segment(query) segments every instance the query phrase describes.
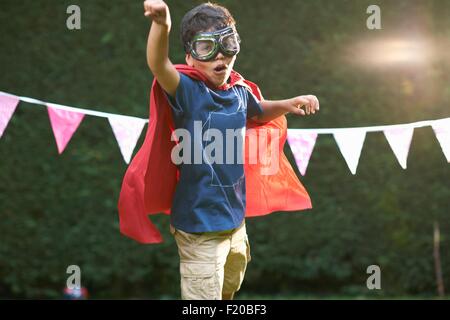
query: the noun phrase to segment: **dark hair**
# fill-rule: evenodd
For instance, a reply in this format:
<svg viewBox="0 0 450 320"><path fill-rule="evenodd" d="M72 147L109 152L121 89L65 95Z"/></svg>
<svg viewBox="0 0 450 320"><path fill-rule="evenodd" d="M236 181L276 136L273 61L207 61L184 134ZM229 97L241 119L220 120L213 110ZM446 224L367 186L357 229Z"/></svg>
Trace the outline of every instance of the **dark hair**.
<svg viewBox="0 0 450 320"><path fill-rule="evenodd" d="M226 27L235 25L235 20L226 8L215 3L207 2L192 9L185 14L181 22L181 40L186 53L188 50L187 44L192 40L196 33L203 31L214 31L222 29Z"/></svg>

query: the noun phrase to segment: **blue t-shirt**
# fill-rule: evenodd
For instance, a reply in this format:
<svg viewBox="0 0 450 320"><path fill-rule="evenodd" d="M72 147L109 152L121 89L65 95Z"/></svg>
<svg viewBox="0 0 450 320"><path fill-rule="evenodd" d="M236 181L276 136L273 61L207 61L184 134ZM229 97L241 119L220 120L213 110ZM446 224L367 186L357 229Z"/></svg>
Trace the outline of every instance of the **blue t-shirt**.
<svg viewBox="0 0 450 320"><path fill-rule="evenodd" d="M257 115L263 112L261 107L251 92L243 86L236 85L227 90L213 90L207 87L204 82L192 79L180 72L180 81L174 97L167 95L171 107L179 141L179 149L174 153L178 155L177 165L180 171L179 181L176 188L171 211L171 224L176 228L186 232L207 232L228 230L238 227L242 222L245 215L246 199L244 168L243 163L246 119Z"/></svg>

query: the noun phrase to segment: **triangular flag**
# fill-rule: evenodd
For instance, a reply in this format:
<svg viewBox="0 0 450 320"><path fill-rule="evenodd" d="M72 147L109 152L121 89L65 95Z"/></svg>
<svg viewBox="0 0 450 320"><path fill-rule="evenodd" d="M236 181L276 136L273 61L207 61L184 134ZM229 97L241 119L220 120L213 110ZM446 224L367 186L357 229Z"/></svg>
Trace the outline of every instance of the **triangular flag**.
<svg viewBox="0 0 450 320"><path fill-rule="evenodd" d="M2 95L0 95L0 138L1 138L11 118L14 113L17 106L20 100L18 97Z"/></svg>
<svg viewBox="0 0 450 320"><path fill-rule="evenodd" d="M299 129L288 129L287 134L287 139L295 159L297 165L302 176L304 176L313 150L315 145L318 134L316 133L309 133L297 131Z"/></svg>
<svg viewBox="0 0 450 320"><path fill-rule="evenodd" d="M84 114L79 112L75 112L66 110L62 110L55 107L51 104L47 104L47 108L52 128L56 141L59 154L61 154L64 150L74 133L76 131L84 116Z"/></svg>
<svg viewBox="0 0 450 320"><path fill-rule="evenodd" d="M439 142L443 152L449 164L450 162L450 119L445 119L441 120L438 120L433 123L432 127Z"/></svg>
<svg viewBox="0 0 450 320"><path fill-rule="evenodd" d="M384 134L399 163L403 169L407 169L407 159L414 131L414 127L395 127L393 128L384 130Z"/></svg>
<svg viewBox="0 0 450 320"><path fill-rule="evenodd" d="M117 141L119 145L120 150L125 161L128 164L131 158L134 149L144 127L147 120L124 116L115 116L117 115L108 117L109 122L111 126Z"/></svg>
<svg viewBox="0 0 450 320"><path fill-rule="evenodd" d="M366 134L366 131L361 129L338 129L333 134L341 153L343 156L349 168L353 175L355 175Z"/></svg>

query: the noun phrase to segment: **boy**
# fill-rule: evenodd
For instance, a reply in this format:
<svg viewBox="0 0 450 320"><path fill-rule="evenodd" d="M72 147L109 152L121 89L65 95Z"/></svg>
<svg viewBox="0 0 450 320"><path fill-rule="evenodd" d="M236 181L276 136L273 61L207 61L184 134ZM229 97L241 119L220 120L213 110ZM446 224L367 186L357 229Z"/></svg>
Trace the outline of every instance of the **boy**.
<svg viewBox="0 0 450 320"><path fill-rule="evenodd" d="M175 67L168 58L168 38L171 27L169 7L162 0L146 0L144 4L144 15L152 19L147 48L147 62L157 82L164 91L170 106L176 128L193 134L197 123L201 123L202 137L205 127L217 130L218 135L229 130L245 130L247 118L259 123L266 123L289 112L299 115L314 113L320 108L316 96L300 96L280 101L258 100L250 91L241 76L232 70L240 47L234 19L225 7L209 3L198 6L187 13L182 20L181 36L186 53L186 62L192 73L199 72L199 76L190 77ZM232 299L240 287L251 255L245 227L246 188L243 164L233 157L233 161L224 164L210 163L207 158L201 163L188 161L179 165L180 174L171 209L171 232L175 238L180 256L181 290L182 299ZM208 145L200 138L191 142L192 148L183 152L200 150L203 157ZM233 152L242 147L242 140L232 150L227 143L227 152ZM220 154L214 156L227 157L226 153Z"/></svg>

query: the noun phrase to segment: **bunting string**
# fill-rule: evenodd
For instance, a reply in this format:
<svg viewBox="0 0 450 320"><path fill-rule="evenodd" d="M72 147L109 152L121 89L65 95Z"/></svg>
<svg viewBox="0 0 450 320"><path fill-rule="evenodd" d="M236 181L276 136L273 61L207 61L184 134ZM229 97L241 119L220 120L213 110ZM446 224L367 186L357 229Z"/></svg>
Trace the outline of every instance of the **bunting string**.
<svg viewBox="0 0 450 320"><path fill-rule="evenodd" d="M111 116L120 116L142 120L148 123L148 119L145 119L132 116L123 115L104 112L97 111L88 109L85 109L67 106L59 104L51 103L28 97L21 96L17 96L6 92L0 91L0 95L12 97L31 104L43 105L46 106L50 104L57 109L75 112L82 113L86 115L96 116L99 117L108 118Z"/></svg>
<svg viewBox="0 0 450 320"><path fill-rule="evenodd" d="M450 117L441 119L421 121L403 124L361 127L306 129L287 129L287 141L290 146L300 173L305 176L309 161L319 134L332 134L340 151L352 174L356 174L358 164L367 132L383 132L402 169L407 169L407 159L413 135L414 129L427 126L431 126L440 145L447 162L450 163ZM129 163L136 144L148 119L131 116L98 111L45 102L34 98L19 96L0 91L0 139L3 134L20 101L46 106L49 116L50 123L54 134L59 154L63 152L70 140L82 121L85 115L107 118L109 122L125 162Z"/></svg>

